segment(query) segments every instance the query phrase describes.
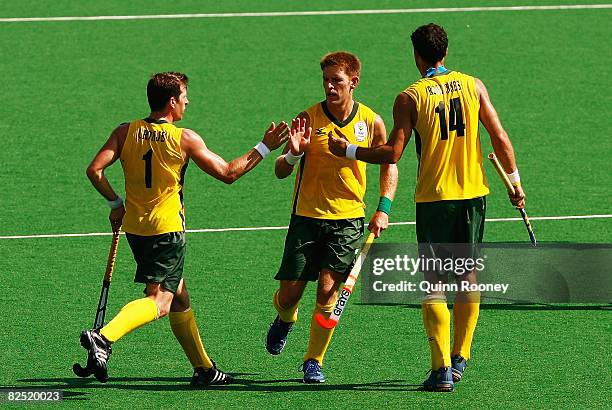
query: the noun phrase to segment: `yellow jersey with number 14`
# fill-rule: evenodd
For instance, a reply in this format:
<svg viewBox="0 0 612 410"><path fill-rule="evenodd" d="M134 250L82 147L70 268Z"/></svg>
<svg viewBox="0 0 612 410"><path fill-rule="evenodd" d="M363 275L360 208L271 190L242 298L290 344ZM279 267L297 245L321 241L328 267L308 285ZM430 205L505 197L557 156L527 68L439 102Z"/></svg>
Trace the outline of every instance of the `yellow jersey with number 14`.
<svg viewBox="0 0 612 410"><path fill-rule="evenodd" d="M123 220L123 231L142 236L151 236L171 232L185 231L184 208L182 198L183 183L187 162L183 157L180 147L182 129L166 122L157 122L148 119L131 122L120 156L124 172L125 180L126 199L125 203L126 213Z"/></svg>
<svg viewBox="0 0 612 410"><path fill-rule="evenodd" d="M416 202L429 202L445 200L471 199L489 194L488 184L485 175L479 135L479 119L480 101L474 78L460 72L449 71L420 79L403 92L413 99L416 105L417 114L415 143L419 160L418 176L415 197Z"/></svg>

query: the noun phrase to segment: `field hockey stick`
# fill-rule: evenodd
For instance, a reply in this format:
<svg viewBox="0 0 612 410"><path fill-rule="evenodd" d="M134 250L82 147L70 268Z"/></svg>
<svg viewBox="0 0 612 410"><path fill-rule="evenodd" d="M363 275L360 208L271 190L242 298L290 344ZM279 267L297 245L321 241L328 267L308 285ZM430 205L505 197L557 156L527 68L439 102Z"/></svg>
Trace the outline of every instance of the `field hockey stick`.
<svg viewBox="0 0 612 410"><path fill-rule="evenodd" d="M327 320L321 313L316 313L315 318L316 322L322 327L328 329L334 328L337 324L347 304L360 273L363 263L366 258L371 245L375 237L374 233L370 233L367 238L355 263L349 274L344 286L341 290L334 308Z"/></svg>
<svg viewBox="0 0 612 410"><path fill-rule="evenodd" d="M495 169L502 180L509 194L514 195L515 193L515 189L494 153L489 153L488 158L492 163ZM528 217L525 210L522 208L518 208L527 230L532 244L534 247L538 245Z"/></svg>
<svg viewBox="0 0 612 410"><path fill-rule="evenodd" d="M103 281L102 288L94 322L94 329L98 330L103 326L106 310L109 290L116 258L120 235L118 230L113 233L113 237Z"/></svg>
<svg viewBox="0 0 612 410"><path fill-rule="evenodd" d="M94 329L98 330L103 326L111 280L117 253L120 236L118 228L113 234L112 242L107 262L106 270L104 275L100 297L94 322ZM80 377L87 377L94 373L93 366L88 362L85 368L78 363L73 363L73 372Z"/></svg>

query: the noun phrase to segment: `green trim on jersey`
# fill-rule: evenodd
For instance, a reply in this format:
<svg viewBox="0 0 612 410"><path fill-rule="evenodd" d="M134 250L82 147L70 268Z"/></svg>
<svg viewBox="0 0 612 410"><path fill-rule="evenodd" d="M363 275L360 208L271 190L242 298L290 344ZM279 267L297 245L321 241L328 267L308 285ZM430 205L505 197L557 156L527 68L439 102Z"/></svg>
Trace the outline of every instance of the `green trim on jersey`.
<svg viewBox="0 0 612 410"><path fill-rule="evenodd" d="M326 101L322 101L321 106L323 111L328 118L332 122L339 127L344 127L350 123L354 118L358 112L359 104L357 101L354 101L353 109L347 119L343 121L341 121L334 117L332 113L328 109Z"/></svg>

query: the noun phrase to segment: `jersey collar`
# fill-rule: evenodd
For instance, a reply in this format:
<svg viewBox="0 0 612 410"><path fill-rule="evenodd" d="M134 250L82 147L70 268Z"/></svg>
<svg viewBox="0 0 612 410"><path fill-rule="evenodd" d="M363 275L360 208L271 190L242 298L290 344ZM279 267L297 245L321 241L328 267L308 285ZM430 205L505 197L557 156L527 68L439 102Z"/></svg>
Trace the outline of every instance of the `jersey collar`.
<svg viewBox="0 0 612 410"><path fill-rule="evenodd" d="M330 120L336 125L341 128L347 125L353 120L357 113L359 105L358 101L354 101L353 107L351 112L345 121L341 121L334 117L332 113L328 109L326 101L325 100L320 103L325 114L328 118Z"/></svg>
<svg viewBox="0 0 612 410"><path fill-rule="evenodd" d="M161 124L168 123L168 121L164 119L153 119L149 117L148 117L143 120L149 123L157 124Z"/></svg>
<svg viewBox="0 0 612 410"><path fill-rule="evenodd" d="M437 75L441 75L445 74L450 71L444 66L442 65L438 67L437 66L437 70L435 67L431 67L426 70L425 75L426 78L430 78Z"/></svg>

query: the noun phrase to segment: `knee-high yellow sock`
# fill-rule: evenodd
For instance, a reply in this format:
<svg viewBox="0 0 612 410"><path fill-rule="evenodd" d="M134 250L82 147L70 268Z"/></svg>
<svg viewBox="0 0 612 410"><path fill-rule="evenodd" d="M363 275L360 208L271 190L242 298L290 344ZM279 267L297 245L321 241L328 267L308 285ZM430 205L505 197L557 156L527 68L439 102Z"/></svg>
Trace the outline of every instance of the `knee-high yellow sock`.
<svg viewBox="0 0 612 410"><path fill-rule="evenodd" d="M310 336L307 351L304 357L304 361L311 359L317 360L320 365L323 366L323 359L332 337L334 329L326 329L322 327L316 322L315 317L317 313L321 313L326 319L328 319L335 305L335 300L334 303L327 305L321 305L317 303L313 312L310 327Z"/></svg>
<svg viewBox="0 0 612 410"><path fill-rule="evenodd" d="M446 304L446 300L442 299L425 299L422 304L423 320L430 347L431 355L431 362L432 370L436 370L442 367L448 367L451 365L450 360L450 313Z"/></svg>
<svg viewBox="0 0 612 410"><path fill-rule="evenodd" d="M170 312L169 317L170 325L174 335L181 345L188 359L194 368L198 367L209 368L214 367L204 348L196 323L194 314L192 308L184 312Z"/></svg>
<svg viewBox="0 0 612 410"><path fill-rule="evenodd" d="M284 322L289 323L293 323L297 321L298 317L298 304L295 305L288 308L285 308L280 305L279 298L279 290L276 290L273 296L273 304L280 318Z"/></svg>
<svg viewBox="0 0 612 410"><path fill-rule="evenodd" d="M471 345L479 314L480 296L479 292L471 292L466 300L460 302L456 301L453 308L454 322L453 326L454 334L454 343L452 353L454 355L459 355L463 357L467 360L471 355Z"/></svg>
<svg viewBox="0 0 612 410"><path fill-rule="evenodd" d="M151 298L142 298L133 301L125 305L115 317L105 326L100 330L100 334L110 342L115 342L130 332L158 318L158 312L156 303Z"/></svg>

